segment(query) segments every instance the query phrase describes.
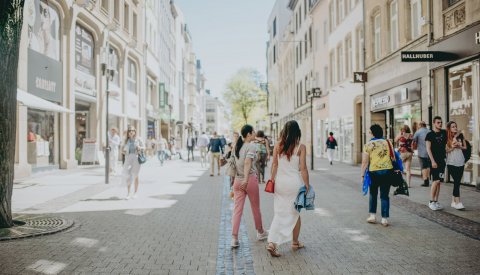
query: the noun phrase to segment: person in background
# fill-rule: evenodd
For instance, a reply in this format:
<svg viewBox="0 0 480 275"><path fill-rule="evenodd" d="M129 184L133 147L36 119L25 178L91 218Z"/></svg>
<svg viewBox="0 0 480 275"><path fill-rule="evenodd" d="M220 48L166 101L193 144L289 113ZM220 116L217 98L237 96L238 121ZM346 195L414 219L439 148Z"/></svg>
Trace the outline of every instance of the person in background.
<svg viewBox="0 0 480 275"><path fill-rule="evenodd" d="M207 151L209 144L209 139L205 132L201 132L203 133L198 137L197 143L197 147L199 148L201 160L201 167L207 166L206 165Z"/></svg>
<svg viewBox="0 0 480 275"><path fill-rule="evenodd" d="M192 161L194 161L194 150L195 144L196 142L194 137L189 134L188 138L187 139L187 160L189 163L190 159L190 153L192 156Z"/></svg>
<svg viewBox="0 0 480 275"><path fill-rule="evenodd" d="M381 210L381 214L382 218L381 223L385 227L389 225L388 221L389 215L389 208L390 204L389 199L390 184L393 173L393 167L390 150L394 150L389 141L383 138L383 128L377 124L375 124L370 127L369 133L372 137L370 141L365 144L362 156L361 176L362 182L368 167L369 174L371 181L370 187L369 210L369 216L366 222L374 224L376 223L376 216L378 195L378 191L380 188Z"/></svg>
<svg viewBox="0 0 480 275"><path fill-rule="evenodd" d="M154 144L152 141L152 137L150 136L146 139L145 143L146 149L145 148L146 154L149 158L152 154L152 147Z"/></svg>
<svg viewBox="0 0 480 275"><path fill-rule="evenodd" d="M454 183L453 193L451 207L458 210L462 210L466 209L460 200L460 185L464 170L465 162L465 158L462 150L467 150L465 139L462 133L458 130L456 122L451 121L447 123L447 129L446 162L449 174L453 177Z"/></svg>
<svg viewBox="0 0 480 275"><path fill-rule="evenodd" d="M430 130L426 127L426 123L422 120L419 124L420 128L416 131L413 137L413 150L416 146L418 156L422 171L422 175L423 183L421 186L428 187L429 185L430 171L430 162L426 147L426 143L425 139Z"/></svg>
<svg viewBox="0 0 480 275"><path fill-rule="evenodd" d="M218 171L218 175L220 175L220 159L224 152L221 139L220 138L217 134L217 132L214 132L209 144L208 149L209 152L211 152L211 172L210 176L214 176L214 169L215 163L217 163Z"/></svg>
<svg viewBox="0 0 480 275"><path fill-rule="evenodd" d="M326 145L325 152L327 152L328 159L330 163L330 165L334 165L333 164L334 153L335 149L338 149L338 145L336 140L333 136L333 132L330 132L326 142Z"/></svg>
<svg viewBox="0 0 480 275"><path fill-rule="evenodd" d="M411 165L413 154L413 150L412 146L413 138L409 125L404 125L401 129L399 134L396 136L394 140L399 146L398 150L400 154L402 162L404 166L404 170L406 174L406 178L407 184L410 189L411 185Z"/></svg>
<svg viewBox="0 0 480 275"><path fill-rule="evenodd" d="M446 154L447 134L446 130L442 129L443 122L441 117L437 116L433 120L433 130L427 134L426 139L426 146L427 150L431 163L432 186L431 187L431 199L429 202L429 208L434 211L444 209L438 201L440 190L440 183L444 180L444 176L446 165Z"/></svg>
<svg viewBox="0 0 480 275"><path fill-rule="evenodd" d="M124 143L123 150L125 153L125 161L123 169L123 181L127 186L128 191L126 199L136 198L138 190L139 182L138 177L140 169L140 164L138 161L138 156L141 151L146 149L144 143L141 138L137 137L136 130L134 127L129 127L127 133L127 138ZM132 182L134 182L134 193L132 197L131 192L130 193Z"/></svg>
<svg viewBox="0 0 480 275"><path fill-rule="evenodd" d="M264 132L260 130L259 132L258 130L256 137L255 142L257 146L258 159L255 164L258 172L258 176L259 182L260 184L265 183L265 169L270 157L269 149L269 145L268 141L265 137L265 136Z"/></svg>
<svg viewBox="0 0 480 275"><path fill-rule="evenodd" d="M118 134L118 132L117 128L113 127L110 131L109 141L110 153L110 172L114 175L116 175L117 171L117 166L119 154L119 147L121 143L121 140Z"/></svg>
<svg viewBox="0 0 480 275"><path fill-rule="evenodd" d="M157 157L160 162L160 163L162 167L167 156L167 152L166 154L167 148L167 144L168 146L166 139L162 137L161 135L156 143L156 149Z"/></svg>

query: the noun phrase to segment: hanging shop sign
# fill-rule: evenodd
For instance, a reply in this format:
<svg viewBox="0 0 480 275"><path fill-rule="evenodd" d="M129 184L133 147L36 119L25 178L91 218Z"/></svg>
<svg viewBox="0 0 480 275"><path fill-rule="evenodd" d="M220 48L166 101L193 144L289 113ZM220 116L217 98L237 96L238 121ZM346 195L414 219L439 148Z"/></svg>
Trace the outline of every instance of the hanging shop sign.
<svg viewBox="0 0 480 275"><path fill-rule="evenodd" d="M63 97L63 89L62 64L59 57L60 41L59 36L60 22L58 13L54 7L42 1L36 0L29 0L25 2L25 22L27 23L29 48L28 51L28 92L47 100L62 103Z"/></svg>
<svg viewBox="0 0 480 275"><path fill-rule="evenodd" d="M401 54L401 61L404 62L431 62L446 61L455 60L459 57L456 54L448 52L434 51L402 51Z"/></svg>
<svg viewBox="0 0 480 275"><path fill-rule="evenodd" d="M367 82L367 73L363 72L354 72L353 75L354 79L353 80L354 83L363 83Z"/></svg>

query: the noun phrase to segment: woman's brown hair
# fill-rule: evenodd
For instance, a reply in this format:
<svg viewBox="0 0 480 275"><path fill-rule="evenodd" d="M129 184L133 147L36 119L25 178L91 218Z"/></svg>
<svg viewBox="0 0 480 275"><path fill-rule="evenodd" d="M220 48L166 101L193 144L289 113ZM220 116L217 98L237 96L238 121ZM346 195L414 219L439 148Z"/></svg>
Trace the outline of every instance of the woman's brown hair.
<svg viewBox="0 0 480 275"><path fill-rule="evenodd" d="M283 128L280 134L279 149L279 155L286 155L289 162L292 155L298 143L299 144L301 136L301 132L300 128L298 124L295 120L291 120L286 123Z"/></svg>
<svg viewBox="0 0 480 275"><path fill-rule="evenodd" d="M455 135L456 134L451 131L451 128L453 124L457 125L456 122L452 121L451 121L446 124L447 135L447 146L448 148L452 148L452 145L453 139Z"/></svg>

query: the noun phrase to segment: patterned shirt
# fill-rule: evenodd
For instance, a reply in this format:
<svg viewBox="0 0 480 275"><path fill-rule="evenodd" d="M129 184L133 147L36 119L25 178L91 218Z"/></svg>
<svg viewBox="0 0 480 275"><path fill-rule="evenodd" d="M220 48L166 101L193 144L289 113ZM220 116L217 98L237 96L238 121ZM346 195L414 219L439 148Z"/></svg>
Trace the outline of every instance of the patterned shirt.
<svg viewBox="0 0 480 275"><path fill-rule="evenodd" d="M389 146L386 140L382 139L379 139L370 141L365 145L364 149L364 153L368 153L370 162L369 167L369 171L374 171L394 169L393 168L392 162L390 157Z"/></svg>
<svg viewBox="0 0 480 275"><path fill-rule="evenodd" d="M244 171L244 167L245 159L250 158L252 159L252 166L251 166L249 174L256 174L256 167L255 163L257 159L257 147L255 143L245 143L240 150L238 159L236 158L235 160L237 173L236 180L237 178L241 180L245 178Z"/></svg>

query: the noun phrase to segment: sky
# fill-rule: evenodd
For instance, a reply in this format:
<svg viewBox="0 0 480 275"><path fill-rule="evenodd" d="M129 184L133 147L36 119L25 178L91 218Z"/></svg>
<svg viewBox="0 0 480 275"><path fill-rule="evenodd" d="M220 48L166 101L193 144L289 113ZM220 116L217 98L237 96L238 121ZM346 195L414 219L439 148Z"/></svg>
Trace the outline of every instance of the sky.
<svg viewBox="0 0 480 275"><path fill-rule="evenodd" d="M256 68L265 78L266 62L266 44L268 39L267 26L267 21L274 4L275 0L175 0L176 5L181 9L184 16L192 37L194 51L202 63L203 70L207 79L206 88L211 90L213 95L220 97L225 89L227 80L234 75L236 71L242 68Z"/></svg>

